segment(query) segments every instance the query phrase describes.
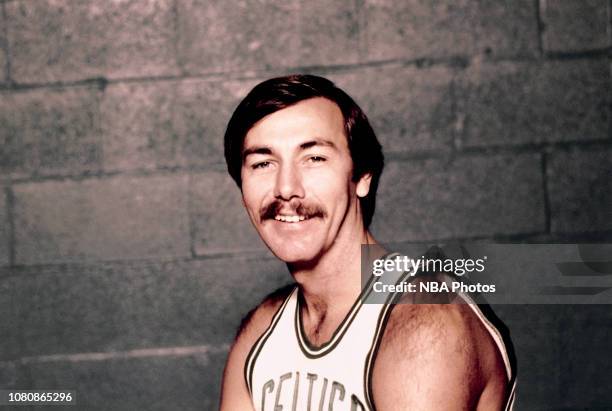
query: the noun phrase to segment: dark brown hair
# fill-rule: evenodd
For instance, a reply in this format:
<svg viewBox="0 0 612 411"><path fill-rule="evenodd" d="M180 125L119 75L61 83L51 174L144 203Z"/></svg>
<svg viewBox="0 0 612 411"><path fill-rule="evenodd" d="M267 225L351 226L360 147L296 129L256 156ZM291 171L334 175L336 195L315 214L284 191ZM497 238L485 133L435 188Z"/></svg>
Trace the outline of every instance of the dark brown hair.
<svg viewBox="0 0 612 411"><path fill-rule="evenodd" d="M365 114L349 95L325 78L317 76L297 74L267 80L255 86L236 108L228 124L224 139L225 157L229 173L239 187L241 187L241 169L243 161L242 151L245 137L249 130L260 120L268 115L307 99L318 97L325 97L339 106L344 119L344 126L353 163L352 177L355 182L368 172L372 178L368 195L360 199L364 226L368 229L374 213L376 193L380 176L384 166L384 159L381 146Z"/></svg>

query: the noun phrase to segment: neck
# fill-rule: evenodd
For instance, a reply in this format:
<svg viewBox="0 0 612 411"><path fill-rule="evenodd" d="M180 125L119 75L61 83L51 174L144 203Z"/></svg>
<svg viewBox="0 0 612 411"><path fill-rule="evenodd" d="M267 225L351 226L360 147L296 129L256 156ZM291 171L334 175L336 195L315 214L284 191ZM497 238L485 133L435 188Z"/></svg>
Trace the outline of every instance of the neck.
<svg viewBox="0 0 612 411"><path fill-rule="evenodd" d="M305 313L315 319L329 314L342 316L347 312L362 291L361 270L361 244L377 244L373 236L361 226L361 231L346 233L344 240L339 238L330 249L325 252L316 262L311 264L289 265L289 269L300 288L303 297Z"/></svg>

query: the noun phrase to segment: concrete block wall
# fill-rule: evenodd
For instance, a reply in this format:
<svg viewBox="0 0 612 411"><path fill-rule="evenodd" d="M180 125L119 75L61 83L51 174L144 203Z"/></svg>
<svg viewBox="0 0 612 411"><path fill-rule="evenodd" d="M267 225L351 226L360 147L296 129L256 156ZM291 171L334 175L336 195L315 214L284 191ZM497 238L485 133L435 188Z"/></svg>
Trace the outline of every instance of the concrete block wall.
<svg viewBox="0 0 612 411"><path fill-rule="evenodd" d="M0 388L50 388L78 390L79 409L216 409L223 361L240 320L265 294L291 280L285 269L262 245L242 209L239 193L224 170L222 135L233 108L254 84L271 76L304 71L327 76L349 92L366 111L383 144L387 163L381 184L373 230L380 240L393 243L418 240L487 239L498 241L612 241L612 177L610 1L517 0L513 2L396 0L309 1L95 0L0 0ZM606 409L612 407L612 394L601 385L588 383L612 374L609 356L611 318L609 306L508 306L497 309L512 331L519 363L518 409Z"/></svg>

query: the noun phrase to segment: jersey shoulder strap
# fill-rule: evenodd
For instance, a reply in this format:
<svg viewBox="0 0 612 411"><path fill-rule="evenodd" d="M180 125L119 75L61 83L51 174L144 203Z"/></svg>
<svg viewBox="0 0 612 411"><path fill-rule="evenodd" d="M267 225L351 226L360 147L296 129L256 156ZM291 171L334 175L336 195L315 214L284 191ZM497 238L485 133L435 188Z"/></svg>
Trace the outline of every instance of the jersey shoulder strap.
<svg viewBox="0 0 612 411"><path fill-rule="evenodd" d="M252 379L254 366L258 356L266 342L277 326L286 309L289 302L298 289L297 285L295 285L285 298L283 302L279 307L273 316L269 326L253 345L245 360L244 375L245 381L249 392L252 396Z"/></svg>

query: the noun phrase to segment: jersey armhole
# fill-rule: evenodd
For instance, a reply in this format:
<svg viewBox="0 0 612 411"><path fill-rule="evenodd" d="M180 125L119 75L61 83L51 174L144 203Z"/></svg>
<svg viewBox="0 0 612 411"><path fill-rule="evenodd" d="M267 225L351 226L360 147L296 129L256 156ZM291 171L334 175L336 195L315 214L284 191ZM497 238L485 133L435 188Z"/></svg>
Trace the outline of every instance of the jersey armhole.
<svg viewBox="0 0 612 411"><path fill-rule="evenodd" d="M401 293L396 292L390 294L387 298L377 320L375 332L370 350L366 358L364 381L364 391L368 407L373 411L376 409L374 405L373 397L372 376L374 362L381 344L383 335L390 317L392 309L401 297ZM397 285L409 277L409 273L403 272L396 282ZM388 255L391 256L398 253L392 253Z"/></svg>
<svg viewBox="0 0 612 411"><path fill-rule="evenodd" d="M274 330L285 309L287 304L291 297L296 292L297 286L287 296L272 318L271 323L260 337L254 343L245 360L244 371L243 373L246 385L250 396L252 397L252 378L254 366L258 356L264 344Z"/></svg>

